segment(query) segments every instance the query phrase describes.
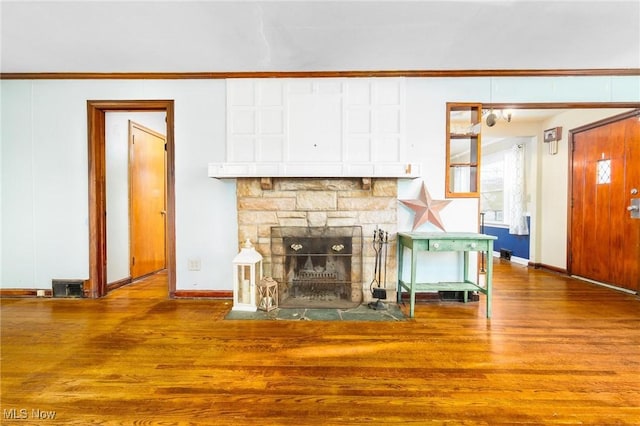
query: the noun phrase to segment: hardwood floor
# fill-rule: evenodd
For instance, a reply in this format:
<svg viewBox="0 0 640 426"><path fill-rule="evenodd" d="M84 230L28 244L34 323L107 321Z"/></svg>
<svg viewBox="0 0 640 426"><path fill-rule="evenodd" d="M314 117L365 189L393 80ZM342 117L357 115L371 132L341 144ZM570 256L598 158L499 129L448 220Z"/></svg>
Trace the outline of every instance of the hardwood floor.
<svg viewBox="0 0 640 426"><path fill-rule="evenodd" d="M117 290L104 299L1 299L2 385L2 424L124 424L129 425L180 424L268 425L423 424L640 424L640 298L551 273L496 261L493 318L484 319L484 296L476 303L418 303L414 320L401 322L241 321L222 320L232 304L224 300L167 300L166 276L160 275ZM37 420L56 413L52 423Z"/></svg>

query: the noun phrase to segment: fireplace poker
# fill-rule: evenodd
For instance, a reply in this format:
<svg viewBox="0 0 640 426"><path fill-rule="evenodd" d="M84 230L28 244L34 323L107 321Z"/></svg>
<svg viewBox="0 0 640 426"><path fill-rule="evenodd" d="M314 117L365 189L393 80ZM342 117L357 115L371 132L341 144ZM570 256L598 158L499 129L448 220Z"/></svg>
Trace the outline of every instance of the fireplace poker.
<svg viewBox="0 0 640 426"><path fill-rule="evenodd" d="M387 265L388 245L388 232L385 232L384 254L384 278L383 280L384 286L386 289L386 285Z"/></svg>
<svg viewBox="0 0 640 426"><path fill-rule="evenodd" d="M386 264L388 240L388 233L385 233L382 229L378 229L374 231L373 240L373 248L375 253L374 268L374 277L371 283L370 287L373 297L378 299L377 302L372 302L368 304L371 309L381 310L387 309L385 305L380 299L386 299L386 289L381 287L382 282L385 282L385 286L386 288ZM383 256L385 263L383 276L383 266L382 268ZM377 283L377 287L373 286Z"/></svg>
<svg viewBox="0 0 640 426"><path fill-rule="evenodd" d="M377 230L378 229L374 230L372 242L373 248L375 254L374 269L374 276L372 281L370 285L370 290L373 291L374 285L375 283L379 288L380 284L380 283L377 278L378 274L378 263L379 253L377 245L377 234L378 234Z"/></svg>
<svg viewBox="0 0 640 426"><path fill-rule="evenodd" d="M384 278L382 275L382 261L384 249L385 248L384 235L385 232L380 228L378 236L378 275L378 286L379 288L383 282L386 288L386 272ZM386 269L386 263L385 266Z"/></svg>

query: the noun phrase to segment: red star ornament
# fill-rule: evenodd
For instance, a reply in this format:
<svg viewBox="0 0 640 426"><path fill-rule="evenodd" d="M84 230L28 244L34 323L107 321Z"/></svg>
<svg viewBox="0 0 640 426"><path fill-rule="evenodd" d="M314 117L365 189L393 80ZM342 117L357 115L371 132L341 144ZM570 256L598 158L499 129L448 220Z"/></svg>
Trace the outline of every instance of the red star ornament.
<svg viewBox="0 0 640 426"><path fill-rule="evenodd" d="M445 232L445 228L440 217L440 211L450 203L450 200L433 200L430 195L424 183L423 184L420 192L419 199L398 200L403 204L413 210L415 214L413 226L413 231L428 221Z"/></svg>

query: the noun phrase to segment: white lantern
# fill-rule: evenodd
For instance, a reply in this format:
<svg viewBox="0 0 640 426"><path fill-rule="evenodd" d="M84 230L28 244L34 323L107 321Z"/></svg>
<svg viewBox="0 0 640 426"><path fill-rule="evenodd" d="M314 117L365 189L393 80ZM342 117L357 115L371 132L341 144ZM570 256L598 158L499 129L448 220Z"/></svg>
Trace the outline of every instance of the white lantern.
<svg viewBox="0 0 640 426"><path fill-rule="evenodd" d="M232 310L247 311L257 311L256 298L256 283L262 279L262 261L263 257L254 248L249 239L247 239L240 252L236 256L233 261L234 267L234 301Z"/></svg>

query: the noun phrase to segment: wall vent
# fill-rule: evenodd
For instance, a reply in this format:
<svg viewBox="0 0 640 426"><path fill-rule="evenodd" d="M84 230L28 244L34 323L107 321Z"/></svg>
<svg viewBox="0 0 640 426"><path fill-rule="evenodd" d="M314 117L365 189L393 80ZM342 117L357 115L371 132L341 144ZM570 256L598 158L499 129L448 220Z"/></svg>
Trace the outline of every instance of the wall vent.
<svg viewBox="0 0 640 426"><path fill-rule="evenodd" d="M83 290L84 284L84 280L71 280L53 279L52 282L52 291L53 297L71 297L80 298L84 296L84 292Z"/></svg>
<svg viewBox="0 0 640 426"><path fill-rule="evenodd" d="M501 248L500 251L500 257L501 259L510 260L512 255L512 251L507 249Z"/></svg>

